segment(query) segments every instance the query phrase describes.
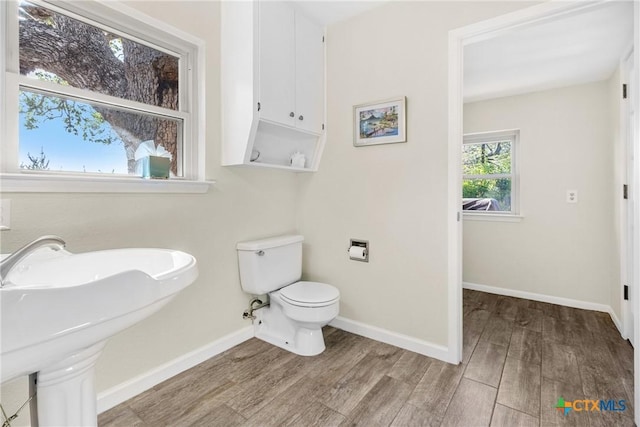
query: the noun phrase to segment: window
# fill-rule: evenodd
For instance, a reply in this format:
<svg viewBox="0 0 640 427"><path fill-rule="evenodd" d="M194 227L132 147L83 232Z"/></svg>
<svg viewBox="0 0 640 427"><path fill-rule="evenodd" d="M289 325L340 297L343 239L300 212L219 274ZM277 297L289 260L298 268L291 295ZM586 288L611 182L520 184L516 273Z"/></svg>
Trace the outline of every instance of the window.
<svg viewBox="0 0 640 427"><path fill-rule="evenodd" d="M7 42L3 49L3 82L6 89L5 106L2 173L7 174L117 178L139 175L136 169L136 152L141 145L166 150L171 156L171 178L194 180L203 179L203 172L198 159L203 156L201 139L203 135L196 125L199 117L198 86L198 59L201 42L172 30L133 10L115 11L123 9L122 5L111 6L106 2L49 2L41 0L19 1L0 4L7 31Z"/></svg>
<svg viewBox="0 0 640 427"><path fill-rule="evenodd" d="M463 152L462 156L463 164L463 212L470 213L517 214L517 178L515 156L519 132L512 130L505 131L470 134L464 135Z"/></svg>

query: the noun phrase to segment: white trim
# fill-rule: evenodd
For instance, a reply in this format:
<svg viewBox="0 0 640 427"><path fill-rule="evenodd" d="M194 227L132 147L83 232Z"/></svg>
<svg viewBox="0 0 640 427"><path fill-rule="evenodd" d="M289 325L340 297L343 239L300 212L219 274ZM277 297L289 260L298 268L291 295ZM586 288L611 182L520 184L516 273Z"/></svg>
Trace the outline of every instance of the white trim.
<svg viewBox="0 0 640 427"><path fill-rule="evenodd" d="M612 308L609 305L554 296L530 292L497 287L486 285L467 282L463 282L463 288L466 289L479 291L494 294L508 296L553 304L576 308L596 311L610 313Z"/></svg>
<svg viewBox="0 0 640 427"><path fill-rule="evenodd" d="M328 324L342 330L411 351L451 363L459 363L456 359L450 357L450 352L447 347L422 340L363 323L338 316Z"/></svg>
<svg viewBox="0 0 640 427"><path fill-rule="evenodd" d="M11 85L8 79L9 71L18 70L19 66L19 56L18 37L13 37L10 35L18 33L18 21L13 19L8 19L8 17L17 14L17 1L5 1L0 3L0 7L3 11L2 17L5 30L4 31L5 40L2 44L4 65L5 68L0 68L0 72L3 76L3 108L0 112L3 127L0 130L0 162L0 171L5 171L12 167L17 167L18 151L18 144L13 143L9 144L10 141L17 141L19 132L18 120L10 120L6 112L10 109L12 105L18 105L19 101L19 91L17 85Z"/></svg>
<svg viewBox="0 0 640 427"><path fill-rule="evenodd" d="M631 301L635 318L634 343L640 347L640 329L638 319L640 315L640 263L637 258L640 253L640 155L636 155L634 159L633 172L633 180L631 184L633 211L633 222L636 228L632 237L633 251L635 258L632 270L632 283ZM637 88L640 83L640 2L634 0L634 64L635 68L631 79L632 89L636 95L632 97L635 114L634 121L635 134L633 143L635 153L640 153L640 99ZM634 402L635 408L640 408L640 351L634 351ZM640 425L640 410L635 410L634 415L635 424Z"/></svg>
<svg viewBox="0 0 640 427"><path fill-rule="evenodd" d="M248 340L254 336L254 326L248 326L227 335L211 343L177 358L147 372L99 393L97 399L97 413L102 413L172 377L181 373L243 342Z"/></svg>
<svg viewBox="0 0 640 427"><path fill-rule="evenodd" d="M98 24L100 28L109 31L117 30L116 32L132 41L151 47L155 49L159 48L166 53L177 55L188 53L191 45L204 46L204 42L199 38L189 33L131 7L119 0L98 0L88 3L75 0L34 0L34 2L57 12L69 15L73 18L92 25ZM180 43L167 43L166 34L182 39ZM141 23L145 24L146 28L139 25Z"/></svg>
<svg viewBox="0 0 640 427"><path fill-rule="evenodd" d="M15 173L17 174L0 174L0 193L13 192L40 193L44 192L61 193L206 193L210 187L216 181L195 181L180 179L159 180L155 179L143 179L139 177L128 177L121 175L117 177L92 175L84 176L80 175L58 174Z"/></svg>
<svg viewBox="0 0 640 427"><path fill-rule="evenodd" d="M486 213L479 213L463 212L463 219L471 221L482 221L505 222L521 222L524 218L524 216L505 213L506 214Z"/></svg>
<svg viewBox="0 0 640 427"><path fill-rule="evenodd" d="M520 28L525 28L543 21L548 22L563 18L583 12L585 10L596 7L610 0L595 0L590 2L576 1L550 1L476 23L450 31L458 39L465 45L491 39L511 32Z"/></svg>
<svg viewBox="0 0 640 427"><path fill-rule="evenodd" d="M631 213L633 205L633 191L626 201L622 196L622 189L617 185L626 184L632 187L633 177L633 145L630 139L630 131L631 121L630 116L631 104L634 100L633 91L629 90L627 100L621 96L618 98L619 106L619 136L621 143L622 153L619 158L615 159L616 164L621 165L623 173L620 182L615 181L614 194L618 201L619 213L617 230L620 246L620 282L614 285L620 287L620 303L623 328L623 337L634 341L633 332L633 301L624 299L624 285L628 285L633 296L633 274L632 270L633 262L631 256L633 242L629 232L633 228L632 224L633 220ZM633 63L633 42L625 51L619 61L620 76L616 83L618 87L625 83L629 89L635 86L632 82L631 70Z"/></svg>
<svg viewBox="0 0 640 427"><path fill-rule="evenodd" d="M189 54L189 75L188 88L192 104L190 134L184 136L194 141L190 144L183 144L183 148L190 150L184 153L185 165L188 169L198 174L191 178L201 181L206 181L206 125L207 121L206 104L207 93L206 88L206 65L207 61L206 56L206 47L204 41L199 39L192 41L193 36L183 39L188 40L196 46L197 58Z"/></svg>
<svg viewBox="0 0 640 427"><path fill-rule="evenodd" d="M183 111L170 109L140 102L130 100L79 88L40 80L22 75L9 73L9 84L17 84L21 89L30 92L67 99L77 100L92 104L99 104L114 108L118 108L139 114L144 114L156 117L178 120L184 120L188 118L189 114Z"/></svg>
<svg viewBox="0 0 640 427"><path fill-rule="evenodd" d="M623 339L628 339L627 335L626 337L625 335L623 325L619 318L617 316L615 312L612 307L609 307L608 314L610 315L611 319L616 327L620 334Z"/></svg>
<svg viewBox="0 0 640 427"><path fill-rule="evenodd" d="M508 178L512 179L514 175L510 174L506 174L502 173L503 174L465 174L464 178L467 179L497 179Z"/></svg>
<svg viewBox="0 0 640 427"><path fill-rule="evenodd" d="M15 16L18 12L18 1L14 0L12 1L5 1L0 4L3 10L2 21L5 29L4 32L3 55L5 56L4 67L0 71L4 72L5 70L17 73L19 73L19 44L18 37L10 36L13 34L18 34L19 28L18 20L8 19L9 16Z"/></svg>
<svg viewBox="0 0 640 427"><path fill-rule="evenodd" d="M464 139L464 143L472 144L476 144L497 142L501 142L507 140L514 142L518 135L519 135L520 129L506 129L508 130L503 130L480 132L476 132L465 134L463 135Z"/></svg>
<svg viewBox="0 0 640 427"><path fill-rule="evenodd" d="M6 43L9 30L8 25L6 25L7 20L6 18L7 8L6 4L0 4L0 20L3 24L0 30L0 39L6 42L1 42L0 43L0 94L3 94L0 97L0 129L6 130L6 116L3 111L6 111L7 98L6 94L7 90L6 79L6 71L7 67L6 63L7 59L7 48ZM0 158L0 170L3 170L4 165ZM0 138L7 137L0 132Z"/></svg>
<svg viewBox="0 0 640 427"><path fill-rule="evenodd" d="M447 321L449 354L447 358L456 363L462 362L463 341L462 294L462 201L462 153L463 131L462 123L463 117L463 34L456 31L449 31L449 57L448 62L449 68L448 97L448 161L447 238L448 242L447 257L447 296L448 314Z"/></svg>

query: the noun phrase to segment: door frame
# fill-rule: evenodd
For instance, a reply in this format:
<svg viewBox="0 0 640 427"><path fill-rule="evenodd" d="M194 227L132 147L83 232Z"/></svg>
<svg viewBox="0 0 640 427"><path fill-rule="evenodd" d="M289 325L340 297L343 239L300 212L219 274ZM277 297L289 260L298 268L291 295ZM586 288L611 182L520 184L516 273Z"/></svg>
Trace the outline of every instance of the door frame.
<svg viewBox="0 0 640 427"><path fill-rule="evenodd" d="M633 148L636 154L634 159L633 170L633 181L629 183L631 187L633 208L633 221L636 227L634 235L631 237L633 242L633 251L635 258L632 269L633 274L633 283L632 302L635 316L634 341L636 345L640 345L640 328L637 320L640 313L640 297L638 296L640 288L640 262L638 262L638 256L640 252L640 143L640 96L637 96L640 83L640 3L634 0L634 37L633 41L634 45L634 70L630 82L636 86L630 90L635 90L636 95L634 101L635 119L633 125L635 130L634 135ZM640 408L640 351L634 351L634 408ZM640 426L640 411L636 411L634 419L636 424Z"/></svg>
<svg viewBox="0 0 640 427"><path fill-rule="evenodd" d="M464 46L493 38L500 35L544 21L554 20L570 16L600 5L606 1L601 0L593 2L548 2L450 31L448 55L449 74L448 95L448 180L447 213L448 259L448 361L457 364L462 360L463 322L462 309L462 184L461 148L463 140L463 52ZM633 144L638 154L634 160L634 178L629 187L633 195L634 221L636 225L640 225L640 213L638 207L638 198L640 194L640 147L638 135L640 131L640 114L635 114L635 140ZM634 58L636 66L631 80L640 84L640 53L640 2L634 1ZM635 351L634 356L634 407L640 408L640 351ZM633 260L633 289L640 290L640 262ZM632 237L634 254L640 254L640 233L637 226L636 231ZM637 319L640 310L640 299L637 292L632 292L632 302ZM634 342L639 343L640 326L634 329ZM635 412L635 422L640 426L640 410ZM634 101L635 112L640 112L638 96Z"/></svg>
<svg viewBox="0 0 640 427"><path fill-rule="evenodd" d="M633 239L629 231L637 228L632 213L634 209L634 196L631 192L627 201L620 196L618 202L620 206L620 219L618 232L620 236L620 272L621 286L628 285L631 297L628 301L624 299L624 292L621 290L620 303L622 320L622 336L635 344L635 330L633 322L634 314L633 296L638 290L634 287L633 256L634 252ZM631 187L634 181L634 172L635 166L631 160L635 150L629 134L632 123L629 116L632 105L629 103L634 101L637 96L633 96L632 88L636 87L631 73L633 60L634 49L631 45L620 59L620 84L627 84L629 97L629 102L620 97L620 113L619 132L622 143L622 157L616 160L623 162L623 182ZM619 195L620 189L615 189L614 194Z"/></svg>

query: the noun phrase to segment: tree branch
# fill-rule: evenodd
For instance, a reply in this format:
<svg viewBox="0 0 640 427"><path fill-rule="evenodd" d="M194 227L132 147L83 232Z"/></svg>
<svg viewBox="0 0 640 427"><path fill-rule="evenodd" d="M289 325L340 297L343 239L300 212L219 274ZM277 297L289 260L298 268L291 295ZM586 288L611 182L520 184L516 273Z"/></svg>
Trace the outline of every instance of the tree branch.
<svg viewBox="0 0 640 427"><path fill-rule="evenodd" d="M107 36L104 31L60 14L50 12L46 9L32 6L25 6L30 16L42 19L29 18L20 22L19 32L20 42L20 73L26 74L39 68L54 73L76 88L89 88L97 92L123 97L127 86L123 63L117 59L109 47Z"/></svg>

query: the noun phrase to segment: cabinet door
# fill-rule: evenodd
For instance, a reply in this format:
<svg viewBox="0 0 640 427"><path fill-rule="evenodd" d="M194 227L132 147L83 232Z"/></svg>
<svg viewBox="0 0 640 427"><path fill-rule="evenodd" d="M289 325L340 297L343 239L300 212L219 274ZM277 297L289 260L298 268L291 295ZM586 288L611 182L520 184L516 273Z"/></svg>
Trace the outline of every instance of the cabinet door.
<svg viewBox="0 0 640 427"><path fill-rule="evenodd" d="M260 105L261 103L260 117L269 120L291 126L295 125L297 118L295 114L295 69L294 10L284 2L274 1L261 1L260 6L259 29L259 65Z"/></svg>
<svg viewBox="0 0 640 427"><path fill-rule="evenodd" d="M295 17L295 64L296 74L295 87L296 91L295 108L296 127L312 132L321 133L324 120L324 44L323 40L324 32L323 28L298 13Z"/></svg>

